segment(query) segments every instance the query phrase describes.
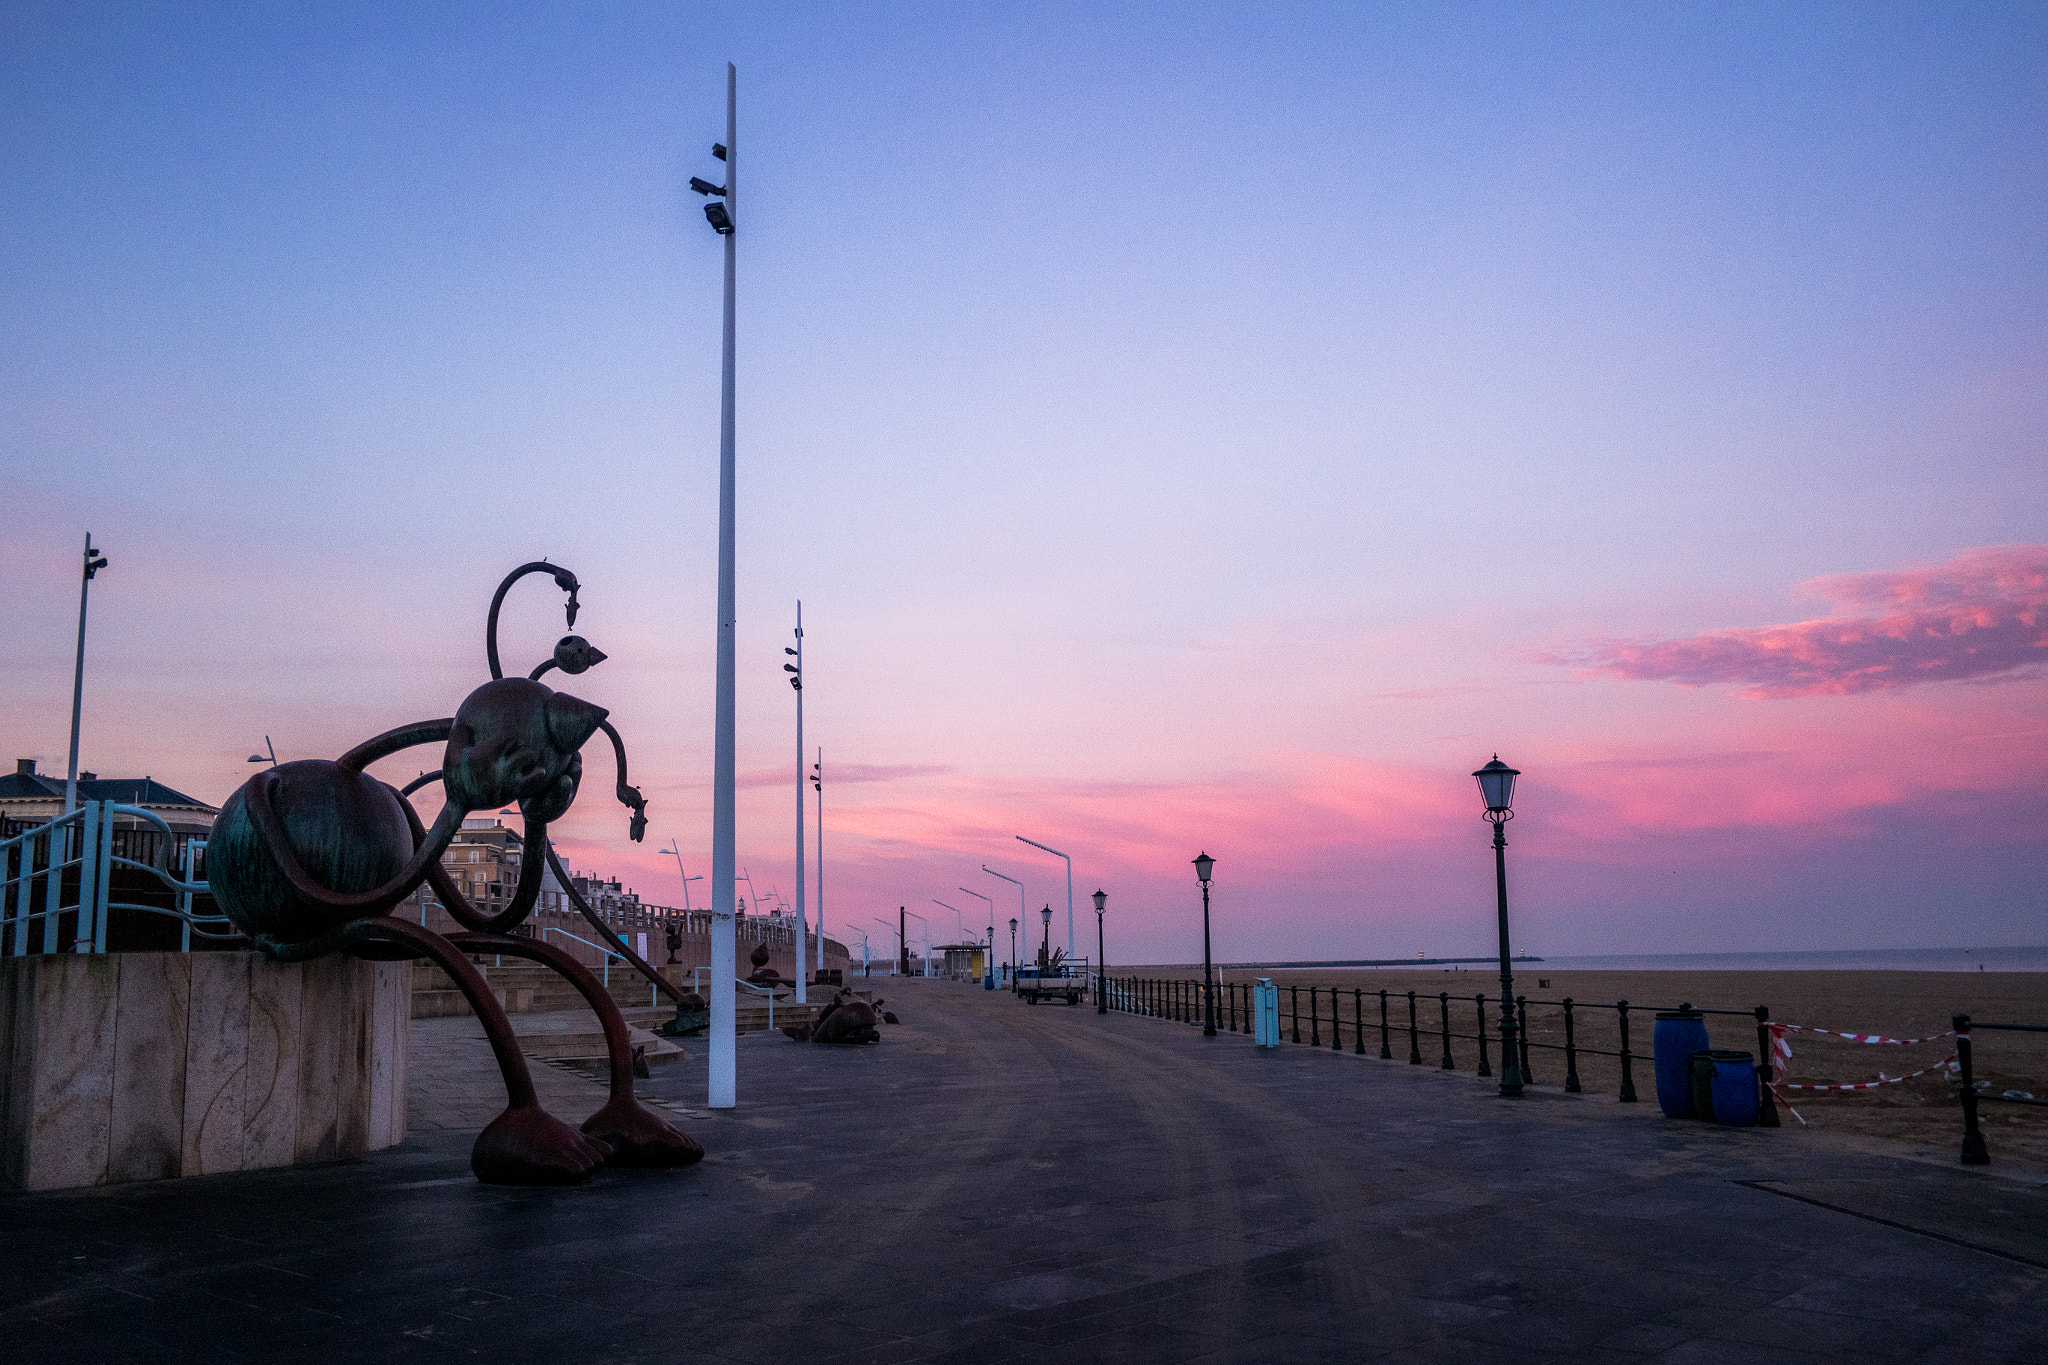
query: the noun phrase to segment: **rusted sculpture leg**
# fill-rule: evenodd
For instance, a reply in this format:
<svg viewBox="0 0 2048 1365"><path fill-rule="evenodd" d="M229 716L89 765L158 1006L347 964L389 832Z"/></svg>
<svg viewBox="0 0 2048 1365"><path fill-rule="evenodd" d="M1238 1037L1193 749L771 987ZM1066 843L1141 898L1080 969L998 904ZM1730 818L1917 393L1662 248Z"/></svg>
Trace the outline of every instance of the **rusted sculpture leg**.
<svg viewBox="0 0 2048 1365"><path fill-rule="evenodd" d="M551 967L577 988L594 1010L605 1035L610 1073L611 1099L582 1125L582 1132L605 1142L612 1148L610 1165L640 1167L675 1167L693 1164L705 1155L700 1145L639 1105L634 1097L630 1036L616 1002L588 969L563 950L527 938L479 933L461 933L448 936L448 942L469 952L491 952L517 956Z"/></svg>
<svg viewBox="0 0 2048 1365"><path fill-rule="evenodd" d="M376 941L398 943L433 961L449 975L471 1005L490 1042L504 1078L508 1099L507 1109L481 1132L472 1150L472 1170L485 1183L515 1185L552 1185L581 1183L611 1155L606 1143L578 1132L540 1108L527 1065L501 1006L463 952L442 936L403 921L382 917L350 925L345 933L349 942Z"/></svg>

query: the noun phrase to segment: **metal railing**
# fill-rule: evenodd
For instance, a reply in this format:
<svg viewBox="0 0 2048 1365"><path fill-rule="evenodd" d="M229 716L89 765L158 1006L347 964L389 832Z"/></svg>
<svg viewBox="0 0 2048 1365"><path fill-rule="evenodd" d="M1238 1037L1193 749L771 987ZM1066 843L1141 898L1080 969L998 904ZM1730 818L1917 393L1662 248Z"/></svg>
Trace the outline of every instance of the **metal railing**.
<svg viewBox="0 0 2048 1365"><path fill-rule="evenodd" d="M1957 1044L1956 1059L1961 1090L1960 1097L1964 1120L1964 1134L1960 1160L1962 1164L1984 1165L1990 1160L1979 1122L1978 1105L1985 1101L2048 1107L2048 1102L2027 1093L1980 1090L1973 1071L1972 1030L2036 1033L2048 1033L2048 1025L1976 1022L1967 1014L1956 1014L1951 1021Z"/></svg>
<svg viewBox="0 0 2048 1365"><path fill-rule="evenodd" d="M179 836L154 812L109 801L85 800L73 811L0 840L0 955L67 952L105 953L110 911L128 910L166 917L181 922L181 951L190 950L192 935L219 940L240 939L225 916L195 914L192 900L210 892L206 882L189 877L197 840L185 840L185 875L174 874L168 865ZM175 898L172 908L112 899L115 869L140 872L156 879ZM143 822L149 829L118 828L116 820L123 817ZM116 850L148 853L146 861Z"/></svg>
<svg viewBox="0 0 2048 1365"><path fill-rule="evenodd" d="M1378 1058L1394 1060L1396 1040L1405 1035L1408 1065L1425 1065L1424 1039L1442 1071L1460 1069L1454 1043L1476 1043L1476 1075L1493 1077L1492 1050L1500 1036L1487 1028L1488 1008L1499 1004L1488 996L1292 985L1277 987L1282 993L1281 1040L1344 1051L1347 1029L1354 1053L1365 1055L1368 1038L1376 1036ZM1625 1001L1585 1002L1568 997L1552 1000L1516 996L1515 1006L1518 1029L1517 1056L1525 1085L1539 1083L1531 1067L1531 1051L1561 1053L1565 1070L1559 1084L1568 1093L1583 1093L1578 1061L1583 1055L1613 1058L1619 1066L1618 1102L1637 1103L1633 1064L1645 1055L1631 1046L1631 1023L1645 1012L1673 1012L1673 1007L1651 1007ZM1110 1008L1197 1025L1204 1023L1203 983L1200 979L1117 978L1109 994ZM1703 1009L1682 1003L1676 1010L1753 1020L1758 1031L1759 1125L1778 1126L1777 1112L1768 1087L1773 1082L1768 1007L1745 1010ZM1215 984L1216 1027L1221 1032L1252 1034L1252 982L1226 981ZM1611 1011L1619 1043L1615 1049L1588 1045L1577 1038L1583 1013ZM1544 1025L1543 1010L1555 1010L1563 1041L1534 1041L1529 1023L1532 1006ZM1455 1015L1470 1007L1471 1031L1459 1027Z"/></svg>

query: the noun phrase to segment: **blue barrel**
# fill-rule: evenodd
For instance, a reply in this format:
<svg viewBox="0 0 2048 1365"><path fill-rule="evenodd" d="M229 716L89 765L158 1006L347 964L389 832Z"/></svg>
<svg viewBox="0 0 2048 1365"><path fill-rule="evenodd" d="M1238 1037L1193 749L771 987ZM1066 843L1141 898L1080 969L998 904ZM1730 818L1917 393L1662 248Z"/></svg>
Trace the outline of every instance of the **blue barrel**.
<svg viewBox="0 0 2048 1365"><path fill-rule="evenodd" d="M1756 1065L1751 1054L1746 1052L1716 1051L1713 1055L1712 1103L1714 1120L1721 1124L1732 1126L1753 1126L1757 1120L1759 1109Z"/></svg>
<svg viewBox="0 0 2048 1365"><path fill-rule="evenodd" d="M1695 1010L1656 1013L1654 1028L1654 1066L1658 1099L1662 1112L1669 1118L1693 1118L1694 1110L1689 1062L1692 1053L1709 1049L1710 1044L1703 1016Z"/></svg>

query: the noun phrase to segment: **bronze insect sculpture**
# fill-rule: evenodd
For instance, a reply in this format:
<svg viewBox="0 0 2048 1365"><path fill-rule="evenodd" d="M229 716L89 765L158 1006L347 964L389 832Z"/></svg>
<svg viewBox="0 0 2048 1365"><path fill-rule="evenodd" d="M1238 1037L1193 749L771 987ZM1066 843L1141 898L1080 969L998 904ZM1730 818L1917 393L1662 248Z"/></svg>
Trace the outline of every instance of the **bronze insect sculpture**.
<svg viewBox="0 0 2048 1365"><path fill-rule="evenodd" d="M525 574L548 573L567 594L567 625L575 627L579 583L566 568L536 561L517 568L499 585L486 622L486 649L492 680L471 692L453 717L399 727L357 746L338 759L289 762L254 775L224 803L207 849L210 887L222 910L259 950L283 962L340 952L380 961L427 957L455 981L483 1026L503 1075L509 1105L475 1140L471 1169L485 1183L523 1185L567 1184L585 1180L601 1165L678 1168L700 1160L704 1149L636 1102L629 1035L619 1008L593 973L561 949L512 932L533 911L547 866L574 903L620 953L674 997L676 992L622 943L579 896L547 837L547 825L567 813L581 783L581 746L601 730L609 736L617 758L617 795L633 812L629 837L643 838L645 800L628 783L624 744L602 708L549 688L538 680L551 668L578 675L606 657L578 636L568 634L528 677L505 678L499 663L496 622L508 589ZM576 1130L541 1109L510 1022L468 955L485 952L520 957L551 967L574 985L599 1017L607 1043L612 1088L608 1101ZM506 910L488 917L472 907L440 861L468 814L513 803L524 817L523 857L517 887ZM411 746L445 742L441 768L399 790L365 773L367 765ZM443 935L390 915L425 881L466 931ZM431 827L423 826L409 799L411 792L438 779L446 799Z"/></svg>

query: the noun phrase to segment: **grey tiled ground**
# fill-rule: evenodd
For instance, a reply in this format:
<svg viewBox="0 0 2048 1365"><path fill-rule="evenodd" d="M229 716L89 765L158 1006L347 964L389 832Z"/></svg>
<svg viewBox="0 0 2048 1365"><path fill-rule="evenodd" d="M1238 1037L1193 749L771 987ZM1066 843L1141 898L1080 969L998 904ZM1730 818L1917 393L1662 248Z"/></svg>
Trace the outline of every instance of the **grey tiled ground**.
<svg viewBox="0 0 2048 1365"><path fill-rule="evenodd" d="M1474 1078L1295 1046L1262 1055L1244 1039L1090 1010L1036 1007L953 984L910 982L884 988L905 1022L879 1047L837 1052L757 1034L741 1040L741 1109L683 1122L712 1152L688 1173L608 1173L576 1191L492 1190L467 1177L468 1139L499 1105L493 1074L472 1020L435 1021L417 1035L412 1138L401 1149L333 1167L0 1200L1 1339L20 1360L379 1360L467 1356L566 1361L1361 1361L2040 1361L2048 1353L2048 1194L2037 1183L1842 1148L1796 1130L1738 1132L1660 1119L1653 1107L1541 1091L1520 1104L1496 1100ZM702 1105L702 1044L643 1087L653 1096ZM537 1066L547 1101L575 1121L604 1093L583 1077Z"/></svg>

